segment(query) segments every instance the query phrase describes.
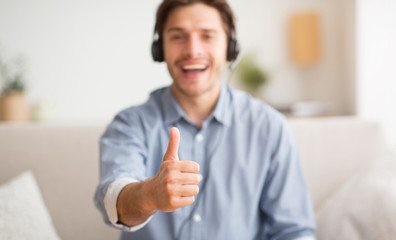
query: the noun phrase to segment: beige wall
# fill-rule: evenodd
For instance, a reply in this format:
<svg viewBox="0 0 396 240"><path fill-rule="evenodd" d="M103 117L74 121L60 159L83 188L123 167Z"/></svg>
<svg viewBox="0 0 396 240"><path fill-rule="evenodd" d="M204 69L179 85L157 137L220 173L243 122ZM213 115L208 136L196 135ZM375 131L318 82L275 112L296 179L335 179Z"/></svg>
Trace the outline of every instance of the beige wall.
<svg viewBox="0 0 396 240"><path fill-rule="evenodd" d="M308 0L300 1L289 0L279 1L272 0L262 1L251 1L250 5L242 1L230 1L239 14L238 24L239 36L245 51L256 51L263 66L268 70L273 78L267 88L263 91L268 101L281 105L301 100L317 100L332 104L335 114L353 114L355 110L355 77L354 73L355 59L354 53L355 47L355 7L354 0L339 1L329 0L312 1ZM306 67L299 67L292 62L289 56L288 20L294 12L314 11L319 14L321 27L322 49L322 58L317 64Z"/></svg>

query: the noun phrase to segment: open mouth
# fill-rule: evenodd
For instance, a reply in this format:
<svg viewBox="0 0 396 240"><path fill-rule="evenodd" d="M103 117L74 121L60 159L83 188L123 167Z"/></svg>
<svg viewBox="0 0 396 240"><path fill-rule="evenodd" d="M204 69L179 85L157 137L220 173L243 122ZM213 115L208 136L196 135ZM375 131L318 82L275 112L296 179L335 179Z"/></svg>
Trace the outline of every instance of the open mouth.
<svg viewBox="0 0 396 240"><path fill-rule="evenodd" d="M203 64L193 64L189 65L186 65L182 66L182 69L183 73L189 74L189 73L193 74L191 73L198 73L203 72L208 69L208 66Z"/></svg>

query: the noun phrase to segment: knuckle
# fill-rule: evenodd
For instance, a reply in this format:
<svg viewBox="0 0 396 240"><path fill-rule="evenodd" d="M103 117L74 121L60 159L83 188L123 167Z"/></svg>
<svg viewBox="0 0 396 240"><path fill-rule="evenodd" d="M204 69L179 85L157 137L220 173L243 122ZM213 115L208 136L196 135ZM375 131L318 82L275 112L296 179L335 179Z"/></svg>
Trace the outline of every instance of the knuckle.
<svg viewBox="0 0 396 240"><path fill-rule="evenodd" d="M166 192L168 196L172 196L175 195L176 191L174 187L171 185L167 185L166 190Z"/></svg>
<svg viewBox="0 0 396 240"><path fill-rule="evenodd" d="M168 174L165 179L165 183L168 184L172 184L177 182L177 177L173 174Z"/></svg>
<svg viewBox="0 0 396 240"><path fill-rule="evenodd" d="M177 162L175 161L166 161L166 167L168 170L172 170L177 168Z"/></svg>
<svg viewBox="0 0 396 240"><path fill-rule="evenodd" d="M169 205L172 207L177 207L178 205L178 201L176 197L171 197L169 200Z"/></svg>
<svg viewBox="0 0 396 240"><path fill-rule="evenodd" d="M166 185L169 184L171 184L173 180L173 177L169 175L167 175L164 180Z"/></svg>
<svg viewBox="0 0 396 240"><path fill-rule="evenodd" d="M168 196L172 196L173 194L173 190L174 192L172 185L168 184L165 189L166 193Z"/></svg>

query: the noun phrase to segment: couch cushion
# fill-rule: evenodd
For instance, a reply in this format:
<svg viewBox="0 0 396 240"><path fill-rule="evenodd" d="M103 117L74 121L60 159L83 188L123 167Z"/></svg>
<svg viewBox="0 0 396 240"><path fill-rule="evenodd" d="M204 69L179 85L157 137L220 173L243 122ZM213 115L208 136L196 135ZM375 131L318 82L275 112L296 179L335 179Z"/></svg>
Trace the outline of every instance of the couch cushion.
<svg viewBox="0 0 396 240"><path fill-rule="evenodd" d="M396 157L392 156L387 156L384 158L378 159L370 167L363 171L352 176L332 197L327 200L317 213L318 239L325 240L331 240L335 239L344 240L369 240L373 239L390 240L395 239L396 231Z"/></svg>
<svg viewBox="0 0 396 240"><path fill-rule="evenodd" d="M41 194L34 177L31 172L26 172L14 178L0 187L0 239L33 239L42 240L46 239L50 240L59 238L53 226L52 221L41 196Z"/></svg>

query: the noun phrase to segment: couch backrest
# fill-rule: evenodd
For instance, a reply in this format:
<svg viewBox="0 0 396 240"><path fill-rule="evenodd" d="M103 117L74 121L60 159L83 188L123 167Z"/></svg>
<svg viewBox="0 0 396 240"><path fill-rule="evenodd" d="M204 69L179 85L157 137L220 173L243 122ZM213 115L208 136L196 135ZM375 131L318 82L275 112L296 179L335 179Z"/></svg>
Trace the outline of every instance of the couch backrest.
<svg viewBox="0 0 396 240"><path fill-rule="evenodd" d="M315 208L318 209L325 199L333 193L352 175L366 167L384 154L387 148L381 127L377 122L367 120L363 120L353 117L334 117L332 118L299 118L289 119L289 123L293 132L298 145L307 182L310 189Z"/></svg>
<svg viewBox="0 0 396 240"><path fill-rule="evenodd" d="M62 239L118 239L119 234L117 230L105 225L100 214L95 208L93 202L93 195L99 178L98 145L98 140L104 129L103 127L80 127L28 124L0 124L0 184L26 170L32 170L42 193L44 201L49 211L57 231Z"/></svg>

